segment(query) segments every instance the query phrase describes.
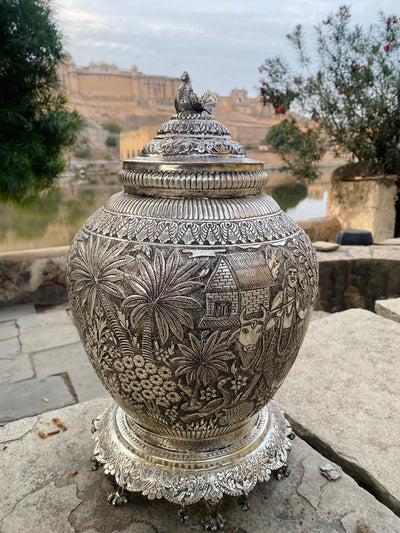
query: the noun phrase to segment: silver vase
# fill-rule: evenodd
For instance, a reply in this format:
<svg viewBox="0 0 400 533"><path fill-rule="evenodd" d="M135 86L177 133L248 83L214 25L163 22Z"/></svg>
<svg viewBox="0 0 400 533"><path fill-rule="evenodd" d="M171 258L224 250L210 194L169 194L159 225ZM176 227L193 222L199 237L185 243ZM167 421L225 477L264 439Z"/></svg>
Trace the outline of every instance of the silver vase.
<svg viewBox="0 0 400 533"><path fill-rule="evenodd" d="M316 258L307 236L271 197L261 192L268 180L262 163L247 158L242 145L232 140L227 129L213 117L217 97L208 90L200 99L193 92L188 75L184 73L175 101L177 114L161 126L155 138L144 147L140 157L124 161L119 176L124 190L112 196L81 228L71 245L67 270L70 305L84 346L96 372L116 403L96 423L94 460L114 476L121 489L111 496L112 504L126 500L123 491L141 492L152 498L163 497L182 506L204 499L213 510L208 526L218 528L221 521L214 508L224 494L239 495L245 508L247 495L257 482L269 479L272 471L284 472L290 447L291 429L278 409L269 402L290 370L305 335L317 291L318 273Z"/></svg>

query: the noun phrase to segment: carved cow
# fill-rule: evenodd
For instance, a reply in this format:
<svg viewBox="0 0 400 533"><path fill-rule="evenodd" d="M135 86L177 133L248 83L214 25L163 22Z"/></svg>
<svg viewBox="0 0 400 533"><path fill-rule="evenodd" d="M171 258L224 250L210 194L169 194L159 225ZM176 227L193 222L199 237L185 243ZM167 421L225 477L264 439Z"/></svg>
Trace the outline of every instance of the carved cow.
<svg viewBox="0 0 400 533"><path fill-rule="evenodd" d="M265 321L267 316L267 312L263 305L261 306L262 316L254 318L246 318L246 308L243 309L240 315L240 328L239 335L237 340L239 345L239 353L242 364L245 369L249 368L252 363L252 360L256 352L257 344L262 334Z"/></svg>

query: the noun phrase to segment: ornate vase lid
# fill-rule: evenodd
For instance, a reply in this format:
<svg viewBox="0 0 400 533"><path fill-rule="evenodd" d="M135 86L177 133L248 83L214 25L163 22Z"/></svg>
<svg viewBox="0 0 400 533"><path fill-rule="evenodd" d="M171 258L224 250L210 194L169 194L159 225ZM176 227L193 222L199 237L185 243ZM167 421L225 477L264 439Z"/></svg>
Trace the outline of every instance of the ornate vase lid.
<svg viewBox="0 0 400 533"><path fill-rule="evenodd" d="M245 151L241 144L232 140L228 130L224 125L217 122L213 114L217 101L216 95L208 90L199 98L193 91L188 73L184 72L181 77L182 81L175 99L176 114L159 128L156 137L144 146L140 157L123 161L123 168L119 174L119 178L126 192L153 196L218 197L236 197L259 193L268 180L267 175L263 169L263 163L246 157Z"/></svg>

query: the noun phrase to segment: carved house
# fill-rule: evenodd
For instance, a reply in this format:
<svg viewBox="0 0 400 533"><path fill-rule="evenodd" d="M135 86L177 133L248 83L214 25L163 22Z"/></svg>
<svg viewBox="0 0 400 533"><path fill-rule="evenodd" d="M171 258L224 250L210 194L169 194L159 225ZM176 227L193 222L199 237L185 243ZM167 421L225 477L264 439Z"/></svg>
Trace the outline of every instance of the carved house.
<svg viewBox="0 0 400 533"><path fill-rule="evenodd" d="M247 316L259 314L261 304L268 308L270 296L270 287L274 285L273 277L262 253L258 252L246 252L241 252L219 257L215 268L209 279L205 289L207 316L203 318L199 325L200 328L214 328L229 327L239 323L239 314L245 307Z"/></svg>

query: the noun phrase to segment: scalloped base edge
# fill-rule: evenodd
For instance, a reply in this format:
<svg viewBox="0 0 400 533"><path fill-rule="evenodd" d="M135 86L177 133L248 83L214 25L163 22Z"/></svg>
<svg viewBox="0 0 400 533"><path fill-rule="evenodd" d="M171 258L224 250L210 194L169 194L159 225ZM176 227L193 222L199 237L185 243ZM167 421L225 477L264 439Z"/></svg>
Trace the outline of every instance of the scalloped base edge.
<svg viewBox="0 0 400 533"><path fill-rule="evenodd" d="M94 436L96 443L93 459L95 463L103 465L105 474L113 476L116 482L124 491L139 492L151 499L164 498L171 502L184 506L203 500L207 502L218 502L225 494L235 496L247 495L255 486L257 482L269 481L272 472L283 471L287 465L287 460L291 445L292 429L275 404L271 403L260 411L252 431L246 438L225 447L222 440L217 448L205 452L173 450L151 445L143 441L129 429L123 409L113 405L100 417ZM208 460L203 460L206 454Z"/></svg>

